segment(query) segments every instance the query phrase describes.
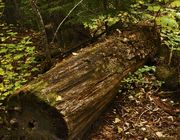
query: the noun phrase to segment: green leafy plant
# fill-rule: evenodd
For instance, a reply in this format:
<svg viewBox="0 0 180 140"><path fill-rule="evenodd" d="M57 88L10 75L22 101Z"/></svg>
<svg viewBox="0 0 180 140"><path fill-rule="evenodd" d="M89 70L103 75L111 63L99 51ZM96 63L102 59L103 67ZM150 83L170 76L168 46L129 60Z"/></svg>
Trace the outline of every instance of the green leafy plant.
<svg viewBox="0 0 180 140"><path fill-rule="evenodd" d="M9 28L6 24L0 24L2 33L0 35L0 85L0 102L2 101L10 94L15 90L19 88L28 81L31 77L32 73L38 70L35 66L36 63L34 53L35 55L35 47L34 47L30 37L29 36L25 36L25 37L19 39L17 36L17 33L12 30L10 26Z"/></svg>
<svg viewBox="0 0 180 140"><path fill-rule="evenodd" d="M126 88L127 86L127 89L131 89L138 85L139 86L141 86L145 88L149 88L149 87L153 88L157 88L161 87L161 86L163 83L163 81L159 81L155 79L151 78L150 78L153 72L154 73L156 71L156 67L154 66L145 66L141 68L140 68L135 72L132 74L128 74L130 75L121 82L125 85ZM132 86L133 85L135 86Z"/></svg>
<svg viewBox="0 0 180 140"><path fill-rule="evenodd" d="M93 36L93 33L99 34L105 30L105 24L106 22L108 26L110 26L114 24L120 20L120 17L116 16L114 17L110 15L106 16L108 15L100 15L100 16L90 19L92 20L86 21L83 23L86 28L89 28L92 33Z"/></svg>

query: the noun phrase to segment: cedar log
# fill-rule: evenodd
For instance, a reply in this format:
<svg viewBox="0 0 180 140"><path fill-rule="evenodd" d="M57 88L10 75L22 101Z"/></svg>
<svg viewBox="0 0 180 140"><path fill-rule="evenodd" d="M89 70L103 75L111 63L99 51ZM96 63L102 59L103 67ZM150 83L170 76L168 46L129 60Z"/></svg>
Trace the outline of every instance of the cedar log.
<svg viewBox="0 0 180 140"><path fill-rule="evenodd" d="M148 58L154 56L158 39L156 34L150 27L137 27L124 31L115 33L100 40L99 42L88 47L80 50L62 61L53 68L33 81L23 87L14 94L9 97L7 102L8 114L8 120L12 128L11 138L15 139L40 140L59 140L64 139L73 140L82 139L83 135L92 123L96 120L99 115L116 95L118 87L122 79L127 76L130 72L134 72L138 68L144 64Z"/></svg>

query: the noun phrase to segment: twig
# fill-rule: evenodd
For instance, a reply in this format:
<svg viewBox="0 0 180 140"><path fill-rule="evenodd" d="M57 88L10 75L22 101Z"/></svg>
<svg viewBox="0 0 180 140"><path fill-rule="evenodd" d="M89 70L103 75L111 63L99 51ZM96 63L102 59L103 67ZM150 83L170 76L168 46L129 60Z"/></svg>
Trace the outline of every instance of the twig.
<svg viewBox="0 0 180 140"><path fill-rule="evenodd" d="M69 12L66 16L61 22L57 28L55 32L52 40L51 43L54 43L54 41L60 28L65 21L74 10L77 6L83 2L83 0L80 0Z"/></svg>
<svg viewBox="0 0 180 140"><path fill-rule="evenodd" d="M140 114L140 115L138 119L140 121L142 116L147 112L150 110L148 109L144 111Z"/></svg>
<svg viewBox="0 0 180 140"><path fill-rule="evenodd" d="M170 66L173 54L173 48L174 50L173 45L170 49L169 59L168 62L169 67Z"/></svg>

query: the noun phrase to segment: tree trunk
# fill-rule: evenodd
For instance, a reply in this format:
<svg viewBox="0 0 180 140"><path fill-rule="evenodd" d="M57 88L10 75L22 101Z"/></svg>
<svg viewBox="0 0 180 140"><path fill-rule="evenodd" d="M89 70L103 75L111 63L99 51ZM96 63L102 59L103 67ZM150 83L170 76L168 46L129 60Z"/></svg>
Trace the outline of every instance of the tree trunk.
<svg viewBox="0 0 180 140"><path fill-rule="evenodd" d="M8 114L8 118L13 130L11 137L16 138L20 137L24 139L35 140L56 140L63 139L74 140L81 139L83 135L91 124L96 120L99 115L116 95L116 91L122 79L130 73L135 71L138 68L144 64L147 59L155 54L156 50L155 44L158 42L153 31L147 27L135 27L138 29L132 29L129 31L124 31L121 33L116 33L103 39L97 43L81 50L78 52L67 58L50 70L19 90L9 98L7 102Z"/></svg>
<svg viewBox="0 0 180 140"><path fill-rule="evenodd" d="M16 24L17 23L16 14L16 7L14 5L14 1L10 0L4 0L5 6L3 14L5 15L4 17L4 21L5 19L6 23L11 24Z"/></svg>
<svg viewBox="0 0 180 140"><path fill-rule="evenodd" d="M36 20L40 31L42 36L44 49L45 50L46 58L46 68L44 69L49 69L51 66L52 65L50 51L51 51L50 49L50 45L49 45L47 36L44 23L43 19L40 12L39 8L36 4L37 0L30 0L30 2L33 12L36 17Z"/></svg>

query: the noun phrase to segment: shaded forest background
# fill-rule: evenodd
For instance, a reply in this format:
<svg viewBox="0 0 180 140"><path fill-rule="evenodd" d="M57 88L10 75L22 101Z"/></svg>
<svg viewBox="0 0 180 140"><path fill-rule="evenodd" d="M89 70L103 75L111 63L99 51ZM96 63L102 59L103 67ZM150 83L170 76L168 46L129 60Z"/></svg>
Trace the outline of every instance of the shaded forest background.
<svg viewBox="0 0 180 140"><path fill-rule="evenodd" d="M116 0L106 0L92 1L88 0L80 1L72 0L64 1L60 0L52 1L40 0L36 1L30 0L6 0L0 2L1 14L1 74L1 84L0 89L4 96L13 90L19 88L22 84L27 82L31 74L27 70L32 69L36 74L39 69L41 73L47 71L55 62L57 58L61 59L74 51L86 46L88 44L98 40L96 39L104 34L109 34L110 31L117 29L121 29L135 24L151 26L159 30L161 41L161 46L159 46L161 55L161 60L158 62L168 66L172 65L176 65L179 60L179 44L180 40L179 31L180 16L179 9L179 0L146 0L142 1L130 0L127 1L123 0L120 1ZM162 71L168 71L175 68L168 68L165 66ZM40 21L36 10L38 10L43 21ZM17 78L17 73L23 73L21 78ZM59 29L57 29L59 25L63 20L65 19ZM68 15L75 5L77 6L72 12ZM172 63L172 59L174 56L176 62ZM23 66L22 67L21 62L28 63ZM166 74L166 76L160 79L168 79ZM170 72L169 76L174 75ZM17 46L15 49L12 45ZM26 51L25 55L22 51ZM36 65L41 63L41 66ZM76 5L79 1L79 5ZM14 60L11 59L13 56Z"/></svg>
<svg viewBox="0 0 180 140"><path fill-rule="evenodd" d="M162 87L166 90L171 90L175 94L179 93L180 79L180 7L180 0L99 0L97 1L87 0L8 0L0 1L0 32L0 99L0 108L2 113L1 120L2 124L4 124L3 116L6 111L4 105L8 96L9 96L24 85L55 66L59 62L70 55L77 55L76 51L96 42L101 38L110 35L114 32L120 33L129 28L136 26L143 26L150 27L158 33L159 41L158 51L155 57L146 64L148 65L129 77L129 79L125 79L126 87L132 87L128 84L141 83L145 82L142 76L143 72L149 72L156 71L155 74L157 78L156 82L154 82L156 88L158 89ZM125 36L123 42L131 43Z"/></svg>

